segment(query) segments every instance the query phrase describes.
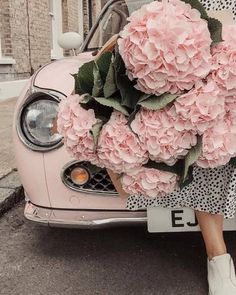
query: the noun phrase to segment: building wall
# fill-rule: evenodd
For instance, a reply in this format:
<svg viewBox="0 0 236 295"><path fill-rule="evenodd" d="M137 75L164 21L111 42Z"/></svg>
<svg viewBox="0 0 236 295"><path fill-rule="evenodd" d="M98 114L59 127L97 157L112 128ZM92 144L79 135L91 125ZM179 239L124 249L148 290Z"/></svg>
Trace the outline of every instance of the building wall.
<svg viewBox="0 0 236 295"><path fill-rule="evenodd" d="M11 65L0 65L0 81L8 80L23 79L28 77L42 65L50 61L50 36L50 29L49 8L49 4L48 0L35 1L19 0L4 0L4 7L2 11L4 18L0 20L1 26L0 30L2 38L2 57L11 57L15 60L15 64Z"/></svg>
<svg viewBox="0 0 236 295"><path fill-rule="evenodd" d="M50 38L47 37L50 36L50 21L48 12L49 8L48 0L35 1L19 0L10 0L10 17L12 48L12 57L16 60L16 64L12 67L15 73L15 78L20 79L27 77L35 71L42 65L50 61Z"/></svg>
<svg viewBox="0 0 236 295"><path fill-rule="evenodd" d="M12 58L15 58L16 64L12 66L12 79L19 79L27 77L30 73L29 52L29 36L28 32L27 13L27 4L26 0L9 0L10 11L10 29Z"/></svg>
<svg viewBox="0 0 236 295"><path fill-rule="evenodd" d="M78 1L76 0L62 0L62 4L63 24L63 32L79 32L79 13L78 9L75 9L75 7L79 8L78 3ZM67 50L64 50L64 55L67 56L71 53Z"/></svg>
<svg viewBox="0 0 236 295"><path fill-rule="evenodd" d="M0 27L1 47L2 57L0 56L0 82L5 81L22 79L30 77L40 66L51 61L51 19L49 13L49 0L0 0ZM92 23L94 23L103 5L105 0L62 0L62 18L63 16L62 26L63 32L72 31L79 32L83 32L85 37L88 33ZM8 56L12 62L3 62L3 58L5 61ZM83 23L83 31L78 25ZM83 22L81 22L81 18L83 16ZM82 1L82 6L79 1Z"/></svg>
<svg viewBox="0 0 236 295"><path fill-rule="evenodd" d="M7 0L1 0L0 19L0 33L1 49L0 47L1 53L0 58L1 60L2 56L7 56L7 57L12 55L11 33L10 26L10 8L9 1ZM11 63L10 65L7 64L0 66L0 82L2 77L3 80L4 79L10 79L13 71Z"/></svg>
<svg viewBox="0 0 236 295"><path fill-rule="evenodd" d="M92 3L92 17L93 23L95 22L100 13L102 7L101 2L102 1L93 0Z"/></svg>
<svg viewBox="0 0 236 295"><path fill-rule="evenodd" d="M76 6L78 9L78 0L64 0L62 1L63 13L63 32L74 31L74 32L78 32L79 30L79 12L77 8L76 10Z"/></svg>
<svg viewBox="0 0 236 295"><path fill-rule="evenodd" d="M10 27L10 10L9 1L7 0L1 0L0 19L1 20L0 23L1 41L2 53L4 56L10 56L12 52L11 42Z"/></svg>
<svg viewBox="0 0 236 295"><path fill-rule="evenodd" d="M35 71L41 66L46 63L50 61L51 49L51 31L50 26L49 5L49 1L47 0L34 1L28 0L27 14L29 33L28 32L29 37L30 61L31 72ZM17 68L18 73L19 72L20 68ZM14 0L15 2L20 1L18 0Z"/></svg>
<svg viewBox="0 0 236 295"><path fill-rule="evenodd" d="M90 27L89 14L89 7L88 0L80 0L83 1L83 12L84 28L84 38L88 35Z"/></svg>

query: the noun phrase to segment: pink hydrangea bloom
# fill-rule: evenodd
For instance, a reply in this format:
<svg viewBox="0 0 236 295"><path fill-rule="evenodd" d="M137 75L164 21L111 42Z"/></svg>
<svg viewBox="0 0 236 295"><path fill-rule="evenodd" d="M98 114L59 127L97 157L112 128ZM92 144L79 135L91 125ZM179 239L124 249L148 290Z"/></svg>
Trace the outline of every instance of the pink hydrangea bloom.
<svg viewBox="0 0 236 295"><path fill-rule="evenodd" d="M127 125L127 120L123 114L115 111L112 115L109 121L103 128L100 134L98 143L97 154L100 161L107 168L112 170L117 173L121 173L140 166L148 161L148 153L140 142L138 138L130 129Z"/></svg>
<svg viewBox="0 0 236 295"><path fill-rule="evenodd" d="M72 95L66 98L63 98L59 105L59 109L57 123L58 132L63 136L63 140L66 148L70 155L81 161L89 161L94 164L98 165L98 160L96 155L94 151L94 141L90 131L92 129L93 125L97 123L97 119L95 117L94 110L86 110L81 107L79 103L83 96L76 95Z"/></svg>
<svg viewBox="0 0 236 295"><path fill-rule="evenodd" d="M222 96L222 92L214 81L209 80L206 84L201 82L197 83L195 87L187 93L181 96L175 100L174 104L177 114L181 117L180 124L175 125L179 130L188 128L194 130L200 134L203 134L207 129L212 127L219 119L222 119L225 114L225 99L223 94Z"/></svg>
<svg viewBox="0 0 236 295"><path fill-rule="evenodd" d="M227 114L224 119L215 122L214 126L204 132L203 137L203 149L202 154L196 163L199 166L205 168L215 168L226 164L230 161L231 157L235 157L236 153L236 142L235 121Z"/></svg>
<svg viewBox="0 0 236 295"><path fill-rule="evenodd" d="M225 101L226 115L224 119L227 124L230 128L230 132L233 134L236 134L236 95L226 95L225 97Z"/></svg>
<svg viewBox="0 0 236 295"><path fill-rule="evenodd" d="M178 177L176 174L155 169L146 168L142 167L134 170L128 173L123 175L122 179L122 186L125 191L132 194L143 195L147 197L162 197L168 194L173 192L178 186Z"/></svg>
<svg viewBox="0 0 236 295"><path fill-rule="evenodd" d="M140 10L136 11L130 16L129 21L120 35L122 37L118 40L119 50L128 71L128 75L130 79L137 79L137 88L146 93L157 94L161 94L166 92L175 93L185 90L190 90L196 82L204 78L209 74L211 67L211 61L210 46L212 42L208 28L207 22L201 18L198 10L192 9L190 5L178 0L171 0L167 1L154 1L148 5L144 5Z"/></svg>
<svg viewBox="0 0 236 295"><path fill-rule="evenodd" d="M230 24L232 25L223 25L223 29L222 36L223 40L226 41L227 44L232 44L230 45L235 46L236 44L236 25L234 25Z"/></svg>
<svg viewBox="0 0 236 295"><path fill-rule="evenodd" d="M223 32L223 37L224 41L214 46L212 50L212 69L211 76L213 80L217 82L220 87L228 92L232 92L236 95L236 36L235 38L236 30L236 26L230 25L232 26L225 26Z"/></svg>
<svg viewBox="0 0 236 295"><path fill-rule="evenodd" d="M180 130L182 131L176 129L177 120L179 119L175 112L174 107L168 107L158 111L149 110L142 108L137 114L134 120L131 124L132 130L139 136L140 140L148 151L151 159L159 162L163 162L168 165L172 165L176 163L177 159L183 158L187 154L189 150L192 146L196 145L197 140L196 133L189 130Z"/></svg>

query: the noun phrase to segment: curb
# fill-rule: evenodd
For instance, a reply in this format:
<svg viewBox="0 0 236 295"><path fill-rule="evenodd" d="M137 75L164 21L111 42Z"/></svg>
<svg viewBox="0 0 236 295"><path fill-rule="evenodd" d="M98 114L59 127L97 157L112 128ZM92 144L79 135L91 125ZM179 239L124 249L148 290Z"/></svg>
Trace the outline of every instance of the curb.
<svg viewBox="0 0 236 295"><path fill-rule="evenodd" d="M0 180L0 217L5 213L11 209L18 203L24 199L24 191L19 179L19 177L16 169L14 169L8 174L2 178Z"/></svg>

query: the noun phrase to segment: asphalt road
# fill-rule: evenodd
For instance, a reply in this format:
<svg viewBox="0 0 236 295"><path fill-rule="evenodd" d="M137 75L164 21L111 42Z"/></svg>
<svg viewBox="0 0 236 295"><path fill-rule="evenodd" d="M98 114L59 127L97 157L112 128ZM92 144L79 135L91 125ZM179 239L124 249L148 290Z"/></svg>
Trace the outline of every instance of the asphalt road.
<svg viewBox="0 0 236 295"><path fill-rule="evenodd" d="M121 228L91 231L87 230L53 229L39 226L26 221L23 216L23 203L22 203L0 219L0 295L7 295L83 295L191 295L207 295L206 272L206 257L202 240L199 233L162 234L148 234L145 227ZM236 233L227 233L226 238L230 250L236 260Z"/></svg>

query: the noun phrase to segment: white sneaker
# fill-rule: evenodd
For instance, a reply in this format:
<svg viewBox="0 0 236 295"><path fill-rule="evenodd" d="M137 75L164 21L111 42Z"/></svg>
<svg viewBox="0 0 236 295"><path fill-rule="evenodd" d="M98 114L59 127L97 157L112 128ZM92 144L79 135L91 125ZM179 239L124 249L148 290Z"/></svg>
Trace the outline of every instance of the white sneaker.
<svg viewBox="0 0 236 295"><path fill-rule="evenodd" d="M209 295L236 295L236 280L234 264L232 259L230 255L229 254L226 254L218 256L215 257L211 260L208 259L208 275L209 291Z"/></svg>

